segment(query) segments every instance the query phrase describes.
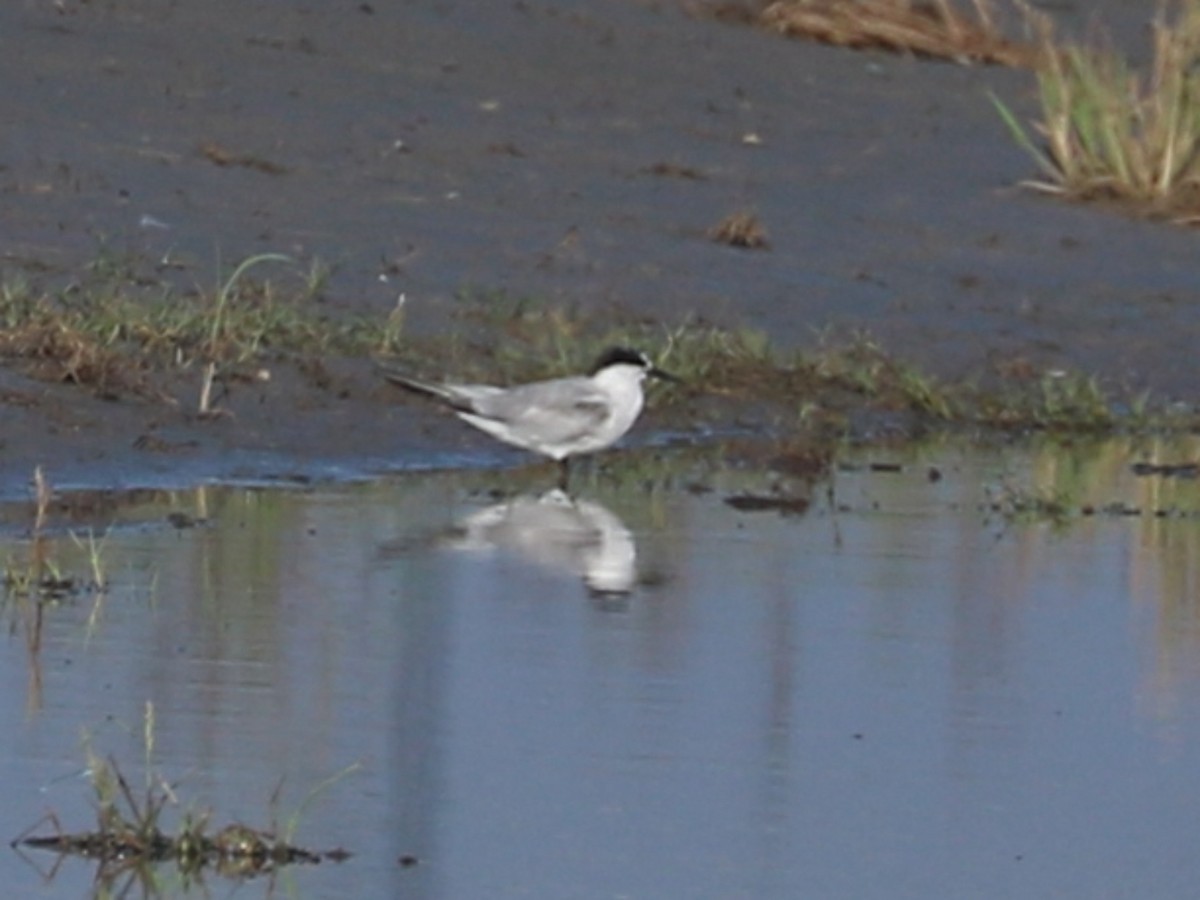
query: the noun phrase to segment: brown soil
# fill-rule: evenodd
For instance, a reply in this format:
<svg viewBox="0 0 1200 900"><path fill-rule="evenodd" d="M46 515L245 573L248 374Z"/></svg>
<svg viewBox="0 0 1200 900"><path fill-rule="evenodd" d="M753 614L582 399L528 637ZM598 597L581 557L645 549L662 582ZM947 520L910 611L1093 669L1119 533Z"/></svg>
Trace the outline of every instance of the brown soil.
<svg viewBox="0 0 1200 900"><path fill-rule="evenodd" d="M761 327L784 347L811 344L824 331L868 330L886 349L944 377L1066 366L1097 373L1112 387L1148 387L1164 396L1194 401L1194 338L1198 321L1195 234L1023 193L1011 186L1031 173L1031 163L1009 139L986 94L992 90L1021 115L1033 112L1030 73L825 47L687 14L673 3L423 0L405 3L248 4L241 0L170 4L157 0L66 0L0 5L0 194L0 267L5 275L52 286L68 284L97 259L120 255L184 285L212 286L234 261L270 250L336 267L322 302L329 308L386 317L403 291L413 332L432 335L450 327L456 291L476 286L599 308L614 302L670 323L696 313L722 324ZM154 396L99 397L72 384L51 384L0 368L0 496L21 496L35 464L44 464L56 485L122 486L216 478L308 478L455 461L493 452L486 440L378 381L366 360L323 359L269 366L269 378L229 382L215 399L225 415L197 417L200 372L179 373ZM1151 8L1118 0L1054 7L1064 32L1093 16L1107 23L1121 43L1140 49ZM713 242L708 229L733 209L751 209L770 246L755 253Z"/></svg>

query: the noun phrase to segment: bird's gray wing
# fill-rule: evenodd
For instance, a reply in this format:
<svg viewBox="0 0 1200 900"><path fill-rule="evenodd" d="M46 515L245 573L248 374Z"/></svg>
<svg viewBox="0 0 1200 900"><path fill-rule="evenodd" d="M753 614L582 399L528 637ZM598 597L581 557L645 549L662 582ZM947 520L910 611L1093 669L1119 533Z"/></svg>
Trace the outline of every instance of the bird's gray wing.
<svg viewBox="0 0 1200 900"><path fill-rule="evenodd" d="M499 421L545 442L571 441L595 431L609 416L611 410L607 395L595 387L589 378L573 377L529 384L502 391L473 397L472 410L478 416Z"/></svg>

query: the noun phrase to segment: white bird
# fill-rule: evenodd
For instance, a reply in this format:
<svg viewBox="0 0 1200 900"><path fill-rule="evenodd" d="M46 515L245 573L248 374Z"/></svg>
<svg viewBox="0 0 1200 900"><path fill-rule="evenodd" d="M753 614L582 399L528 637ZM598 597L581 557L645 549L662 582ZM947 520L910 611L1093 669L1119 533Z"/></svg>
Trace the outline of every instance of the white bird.
<svg viewBox="0 0 1200 900"><path fill-rule="evenodd" d="M615 346L600 356L588 375L567 377L507 387L477 384L433 383L415 379L394 370L380 368L384 378L403 387L432 397L454 410L461 419L506 443L550 457L560 463L560 487L566 490L569 457L594 452L611 446L631 428L644 406L643 381L647 376L672 381L680 379L657 368L643 352Z"/></svg>

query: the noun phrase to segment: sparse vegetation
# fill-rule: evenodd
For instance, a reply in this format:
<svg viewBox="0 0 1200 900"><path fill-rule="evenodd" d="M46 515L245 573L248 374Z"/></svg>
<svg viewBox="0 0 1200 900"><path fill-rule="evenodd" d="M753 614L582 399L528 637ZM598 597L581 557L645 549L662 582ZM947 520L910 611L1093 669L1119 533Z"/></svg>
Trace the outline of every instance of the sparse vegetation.
<svg viewBox="0 0 1200 900"><path fill-rule="evenodd" d="M836 427L853 409L906 413L923 427L981 427L1012 431L1046 431L1093 433L1122 430L1184 430L1197 425L1196 415L1182 409L1154 408L1145 394L1128 397L1108 391L1097 377L1069 370L1021 367L1010 376L999 374L984 385L965 381L948 383L890 354L867 334L843 340L825 339L813 350L785 353L775 349L765 333L747 328L731 329L694 318L672 327L615 312L589 313L504 294L473 294L462 297L462 318L485 335L503 334L503 341L453 336L437 351L419 342L405 348L399 363L419 369L425 363L457 377L510 383L585 370L605 346L626 345L649 349L661 365L684 379L682 385L657 387L652 395L659 406L685 406L698 402L737 402L744 413L751 409L770 410L782 429Z"/></svg>
<svg viewBox="0 0 1200 900"><path fill-rule="evenodd" d="M763 332L748 328L729 328L695 317L670 325L612 307L587 311L500 291L464 292L455 315L458 324L439 337L410 338L404 333L405 297L377 321L332 319L316 313L301 278L293 292L249 280L253 269L283 260L267 255L248 258L210 295L140 294L135 287L76 288L53 298L9 282L0 292L0 354L35 376L72 382L106 394L132 389L142 396L165 397L164 376L181 369L197 375L200 418L222 415L214 387L220 370L240 369L244 381L269 376L266 362L283 358L309 360L324 355L383 357L418 374L425 368L460 378L514 382L586 370L603 349L616 344L645 348L685 382L682 386L659 386L653 395L659 405L730 401L773 412L767 417L781 428L832 428L856 407L912 415L930 425L1092 431L1129 427L1189 427L1195 417L1152 409L1147 398L1110 396L1095 378L1072 372L1037 373L1027 366L985 389L965 383L948 384L893 356L868 337L823 342L814 351L781 353ZM23 584L10 564L9 585Z"/></svg>
<svg viewBox="0 0 1200 900"><path fill-rule="evenodd" d="M980 392L977 405L979 421L994 427L1008 429L1029 429L1086 432L1101 432L1125 425L1139 425L1145 427L1170 425L1170 417L1155 418L1148 410L1145 396L1136 398L1124 405L1126 409L1138 411L1136 416L1119 417L1117 400L1109 396L1096 377L1060 370L1051 370L1031 382L1006 385L992 392ZM1177 424L1183 427L1190 426L1190 417L1182 417Z"/></svg>
<svg viewBox="0 0 1200 900"><path fill-rule="evenodd" d="M826 346L811 358L815 373L823 380L862 396L870 397L882 407L891 410L908 410L950 422L959 416L952 392L931 376L890 356L869 336L860 334L847 344Z"/></svg>
<svg viewBox="0 0 1200 900"><path fill-rule="evenodd" d="M134 394L164 400L153 378L156 369L238 365L271 354L294 352L366 353L396 342L401 324L392 318L383 323L364 318L335 318L322 314L312 303L311 290L319 289L320 276L285 270L283 282L294 281L296 286L288 290L269 280L251 280L252 270L288 262L286 257L266 253L246 259L211 293L181 292L162 284L142 285L120 266L98 262L86 279L56 294L39 290L18 279L0 283L0 358L18 364L37 378L77 383L101 394Z"/></svg>

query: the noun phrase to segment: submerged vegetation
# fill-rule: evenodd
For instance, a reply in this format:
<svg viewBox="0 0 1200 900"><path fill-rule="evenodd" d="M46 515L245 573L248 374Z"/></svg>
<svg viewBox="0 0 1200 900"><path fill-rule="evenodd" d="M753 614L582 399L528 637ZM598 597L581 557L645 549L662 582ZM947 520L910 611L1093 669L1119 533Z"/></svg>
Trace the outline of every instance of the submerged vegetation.
<svg viewBox="0 0 1200 900"><path fill-rule="evenodd" d="M1164 522L1200 522L1200 508L1197 504L1196 480L1200 469L1196 464L1197 438L1196 434L1155 437L1074 437L1064 440L1049 436L1021 445L1033 451L1026 464L1012 469L1002 467L993 483L987 485L979 508L986 520L1007 525L1046 524L1057 530L1099 520L1137 520L1148 536L1161 535Z"/></svg>
<svg viewBox="0 0 1200 900"><path fill-rule="evenodd" d="M86 593L103 594L108 585L103 559L104 539L98 540L90 529L85 538L72 531L67 534L77 549L86 553L88 563L86 571L68 569L53 553L54 542L47 532L50 505L54 491L40 466L33 474L34 514L29 533L28 552L20 559L11 555L4 560L0 578L5 605L36 605Z"/></svg>
<svg viewBox="0 0 1200 900"><path fill-rule="evenodd" d="M130 783L112 756L100 757L94 750L91 734L84 733L86 768L96 815L96 827L91 831L65 832L52 811L12 841L12 847L55 852L59 859L46 878L52 878L64 858L72 855L97 861L97 882L111 891L103 896L125 896L137 887L146 896L164 896L171 885L184 889L203 884L207 873L238 880L272 875L284 865L345 860L350 855L344 850L316 852L291 843L303 807L288 821L280 837L277 828L259 829L235 822L213 830L210 812L185 811L174 828L167 825L167 810L178 805L177 787L153 769L155 714L153 705L147 702L143 718L144 779L140 789ZM314 789L308 799L357 768L352 766ZM168 874L161 866L172 863L176 874ZM34 833L48 824L53 829L48 833ZM278 802L278 789L270 801L273 808Z"/></svg>

